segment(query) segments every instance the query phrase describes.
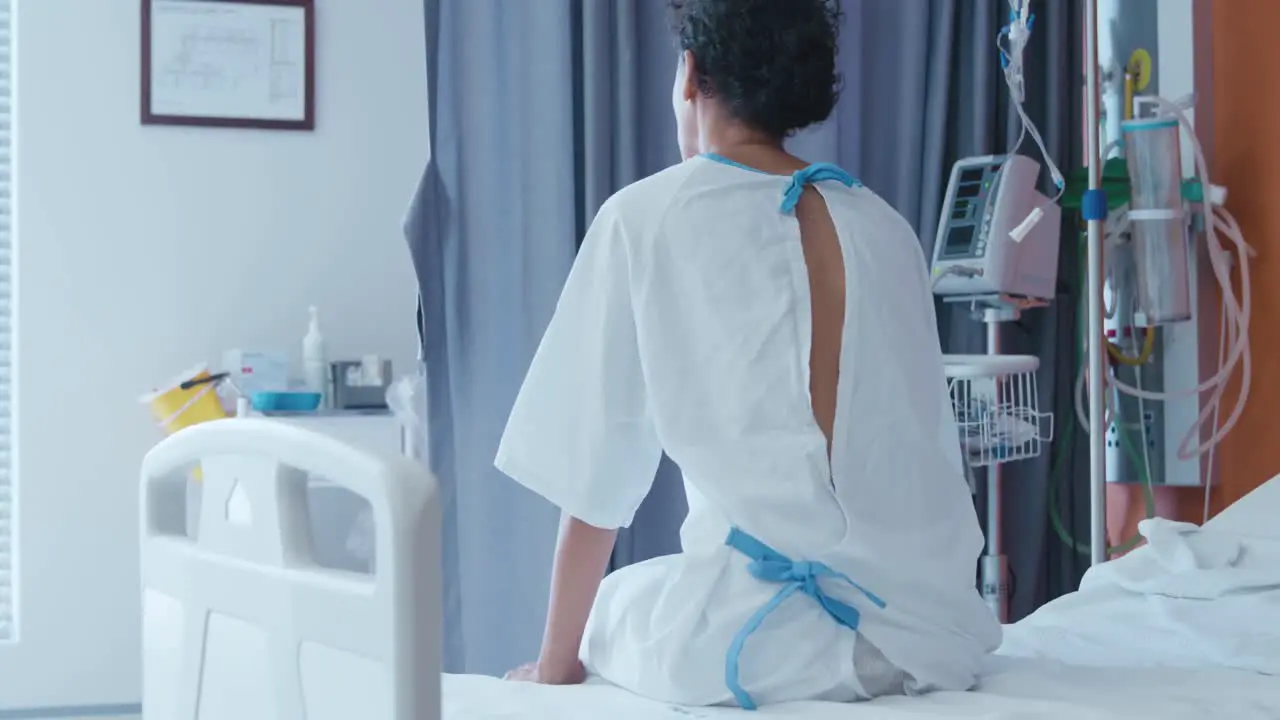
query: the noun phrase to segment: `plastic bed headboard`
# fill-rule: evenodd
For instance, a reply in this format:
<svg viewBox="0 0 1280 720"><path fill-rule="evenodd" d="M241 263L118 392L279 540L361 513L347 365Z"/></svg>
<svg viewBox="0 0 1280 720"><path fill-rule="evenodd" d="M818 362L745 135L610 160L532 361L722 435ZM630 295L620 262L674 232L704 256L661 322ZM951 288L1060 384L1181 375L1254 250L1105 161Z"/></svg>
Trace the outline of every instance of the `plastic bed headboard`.
<svg viewBox="0 0 1280 720"><path fill-rule="evenodd" d="M143 592L144 720L352 720L433 720L440 714L440 533L437 484L425 468L405 458L383 458L352 448L330 437L272 420L228 419L197 425L160 442L143 460L141 482L141 567ZM324 569L312 559L307 501L309 475L349 489L369 502L374 520L376 569L369 575ZM185 513L189 471L198 463L202 472L199 524L188 533Z"/></svg>

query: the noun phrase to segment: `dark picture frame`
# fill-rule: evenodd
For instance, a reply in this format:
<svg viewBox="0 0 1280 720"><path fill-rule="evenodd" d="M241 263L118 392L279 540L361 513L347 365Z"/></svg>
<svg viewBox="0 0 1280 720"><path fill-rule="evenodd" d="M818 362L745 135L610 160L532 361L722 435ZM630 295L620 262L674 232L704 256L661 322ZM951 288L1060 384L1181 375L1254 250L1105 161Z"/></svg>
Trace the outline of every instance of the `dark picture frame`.
<svg viewBox="0 0 1280 720"><path fill-rule="evenodd" d="M315 130L316 49L315 44L315 0L141 0L141 121L143 125L306 131ZM156 94L152 84L155 41L153 34L154 5L174 2L193 3L207 3L212 5L296 8L303 12L303 88L302 117L286 119L225 115L167 113L156 111L153 107Z"/></svg>

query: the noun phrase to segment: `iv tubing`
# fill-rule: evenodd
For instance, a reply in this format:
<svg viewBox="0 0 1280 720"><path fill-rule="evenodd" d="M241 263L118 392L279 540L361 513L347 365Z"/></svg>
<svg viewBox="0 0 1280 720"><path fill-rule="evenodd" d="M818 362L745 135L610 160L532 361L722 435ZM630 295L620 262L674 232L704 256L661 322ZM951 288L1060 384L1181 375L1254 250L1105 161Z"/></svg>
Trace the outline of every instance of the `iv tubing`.
<svg viewBox="0 0 1280 720"><path fill-rule="evenodd" d="M1087 248L1084 259L1087 264L1087 309L1088 336L1095 341L1088 343L1089 405L1090 432L1089 437L1090 479L1090 552L1091 566L1107 562L1106 511L1106 402L1106 351L1104 343L1099 341L1104 337L1103 256L1103 228L1101 219L1091 219L1087 225ZM1085 121L1089 190L1099 190L1101 185L1100 132L1097 19L1097 0L1085 0L1086 113Z"/></svg>

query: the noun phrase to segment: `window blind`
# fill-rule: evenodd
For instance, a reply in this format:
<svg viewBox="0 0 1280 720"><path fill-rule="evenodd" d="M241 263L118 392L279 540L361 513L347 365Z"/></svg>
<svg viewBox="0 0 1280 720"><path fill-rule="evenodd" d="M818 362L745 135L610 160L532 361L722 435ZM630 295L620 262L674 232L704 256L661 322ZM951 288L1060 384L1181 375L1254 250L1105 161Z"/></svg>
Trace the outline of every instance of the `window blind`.
<svg viewBox="0 0 1280 720"><path fill-rule="evenodd" d="M15 500L11 449L12 399L12 232L12 61L12 0L0 0L0 644L17 640L15 556Z"/></svg>

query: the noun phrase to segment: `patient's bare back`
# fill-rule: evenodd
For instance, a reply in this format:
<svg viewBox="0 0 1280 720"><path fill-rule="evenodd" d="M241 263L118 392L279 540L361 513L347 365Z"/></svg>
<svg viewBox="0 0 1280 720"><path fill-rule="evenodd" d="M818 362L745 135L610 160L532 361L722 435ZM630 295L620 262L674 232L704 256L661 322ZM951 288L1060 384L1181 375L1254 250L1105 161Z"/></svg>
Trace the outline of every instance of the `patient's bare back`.
<svg viewBox="0 0 1280 720"><path fill-rule="evenodd" d="M799 225L810 290L812 333L809 362L810 370L810 395L815 420L825 436L830 450L835 415L846 298L846 276L843 256L836 228L822 194L810 186L804 190L795 211Z"/></svg>

